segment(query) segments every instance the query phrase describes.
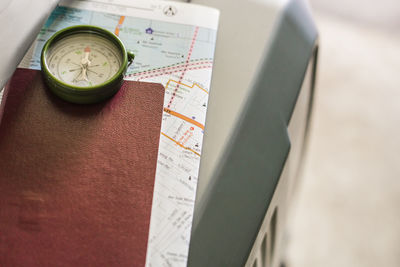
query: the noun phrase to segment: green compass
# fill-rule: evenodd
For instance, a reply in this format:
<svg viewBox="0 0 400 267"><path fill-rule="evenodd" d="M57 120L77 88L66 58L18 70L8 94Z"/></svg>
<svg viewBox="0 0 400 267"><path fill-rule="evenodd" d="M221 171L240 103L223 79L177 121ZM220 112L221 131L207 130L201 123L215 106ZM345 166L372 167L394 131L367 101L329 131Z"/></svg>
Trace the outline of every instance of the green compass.
<svg viewBox="0 0 400 267"><path fill-rule="evenodd" d="M120 89L127 68L134 58L133 54L127 51L125 47L118 37L112 33L99 27L88 25L80 25L66 28L55 33L44 45L41 56L41 66L44 79L50 90L58 96L67 101L80 104L86 104L99 102L112 96Z"/></svg>

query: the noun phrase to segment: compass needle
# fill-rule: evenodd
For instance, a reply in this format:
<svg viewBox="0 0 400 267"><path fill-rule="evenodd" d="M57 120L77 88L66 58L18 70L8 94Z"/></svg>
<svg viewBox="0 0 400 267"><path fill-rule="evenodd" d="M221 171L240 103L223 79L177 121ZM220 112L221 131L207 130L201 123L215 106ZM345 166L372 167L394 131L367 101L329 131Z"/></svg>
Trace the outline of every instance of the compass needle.
<svg viewBox="0 0 400 267"><path fill-rule="evenodd" d="M90 62L89 58L91 50L89 46L87 46L84 50L84 56L81 61L82 65L87 66L89 66L91 62Z"/></svg>
<svg viewBox="0 0 400 267"><path fill-rule="evenodd" d="M88 83L89 81L87 75L87 69L85 68L82 69L82 74L83 80L87 81Z"/></svg>

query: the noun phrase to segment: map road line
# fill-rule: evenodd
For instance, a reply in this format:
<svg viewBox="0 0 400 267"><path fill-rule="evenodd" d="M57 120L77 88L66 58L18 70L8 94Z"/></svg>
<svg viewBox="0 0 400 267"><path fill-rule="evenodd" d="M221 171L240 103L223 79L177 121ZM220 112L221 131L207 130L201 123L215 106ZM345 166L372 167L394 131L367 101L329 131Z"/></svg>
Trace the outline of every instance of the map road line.
<svg viewBox="0 0 400 267"><path fill-rule="evenodd" d="M117 26L116 25L115 34L116 35L118 36L120 31L120 27L121 28L123 23L125 19L125 16L121 16Z"/></svg>
<svg viewBox="0 0 400 267"><path fill-rule="evenodd" d="M161 134L167 138L172 141L176 144L184 149L192 152L200 157L201 155L195 151L189 148L184 146L172 138L165 134L166 133L161 132Z"/></svg>
<svg viewBox="0 0 400 267"><path fill-rule="evenodd" d="M164 106L164 111L167 112L167 113L177 117L190 123L204 130L204 125L188 117L176 112L171 110L172 109L166 108Z"/></svg>

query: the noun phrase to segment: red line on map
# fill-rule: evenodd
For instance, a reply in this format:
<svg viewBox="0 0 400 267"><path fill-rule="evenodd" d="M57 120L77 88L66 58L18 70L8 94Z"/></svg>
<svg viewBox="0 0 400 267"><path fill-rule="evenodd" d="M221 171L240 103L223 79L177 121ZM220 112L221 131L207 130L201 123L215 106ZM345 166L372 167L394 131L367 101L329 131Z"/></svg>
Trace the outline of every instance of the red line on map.
<svg viewBox="0 0 400 267"><path fill-rule="evenodd" d="M180 143L183 145L185 145L189 139L193 136L193 134L191 131L186 138L187 139L183 140L184 141Z"/></svg>
<svg viewBox="0 0 400 267"><path fill-rule="evenodd" d="M137 81L139 81L143 79L151 78L168 74L172 74L184 70L182 66L180 69L175 70L168 72L162 72L152 75L143 76L137 79ZM187 70L196 70L201 69L212 68L212 66L201 66L203 67L187 68Z"/></svg>
<svg viewBox="0 0 400 267"><path fill-rule="evenodd" d="M134 73L134 74L127 75L127 77L133 77L147 74L160 73L170 70L177 70L179 71L186 66L183 64L180 65L176 65L178 66L160 68L160 69L146 71ZM207 64L211 64L214 62L210 61L200 61L202 62L190 63L186 65L189 66L197 66Z"/></svg>
<svg viewBox="0 0 400 267"><path fill-rule="evenodd" d="M183 70L175 89L167 106L169 109L175 97L175 95L179 87L179 83L183 81L182 80L187 70L188 65L192 54L194 45L196 40L199 28L200 27L196 27L194 33L191 44L188 54L184 70Z"/></svg>
<svg viewBox="0 0 400 267"><path fill-rule="evenodd" d="M185 135L182 135L178 142L179 142L183 145L182 141L183 141L186 136L188 135L189 131L188 129L184 134Z"/></svg>

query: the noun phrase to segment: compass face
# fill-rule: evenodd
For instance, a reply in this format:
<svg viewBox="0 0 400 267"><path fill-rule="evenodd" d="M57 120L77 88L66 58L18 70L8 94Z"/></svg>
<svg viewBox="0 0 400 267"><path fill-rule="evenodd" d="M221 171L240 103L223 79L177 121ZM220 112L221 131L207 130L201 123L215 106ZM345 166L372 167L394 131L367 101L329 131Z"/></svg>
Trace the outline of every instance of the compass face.
<svg viewBox="0 0 400 267"><path fill-rule="evenodd" d="M76 87L90 87L99 85L105 83L113 77L118 72L122 65L123 59L121 51L113 42L98 34L82 32L78 32L59 39L50 46L45 55L45 64L50 73L59 80L68 85Z"/></svg>

